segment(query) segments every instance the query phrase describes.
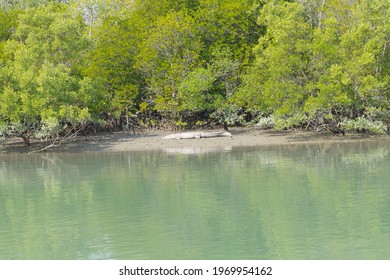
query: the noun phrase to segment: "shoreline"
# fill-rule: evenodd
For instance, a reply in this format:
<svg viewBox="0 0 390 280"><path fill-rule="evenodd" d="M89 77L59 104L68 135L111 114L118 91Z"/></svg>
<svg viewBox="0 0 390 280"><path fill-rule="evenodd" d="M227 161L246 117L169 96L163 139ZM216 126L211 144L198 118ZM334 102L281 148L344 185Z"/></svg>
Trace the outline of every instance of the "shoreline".
<svg viewBox="0 0 390 280"><path fill-rule="evenodd" d="M75 153L98 152L117 152L140 151L162 150L171 153L183 153L187 154L231 149L241 147L257 147L304 144L371 142L374 141L390 141L390 135L375 135L373 134L363 135L355 133L348 133L344 136L334 135L329 132L301 131L303 130L289 131L262 130L255 128L246 128L234 127L229 129L233 138L226 137L171 140L173 139L163 139L164 136L180 132L154 130L137 132L136 134L129 132L97 133L96 135L78 136L68 142L41 152L42 153ZM5 154L24 154L35 153L44 147L45 143L34 140L29 148L24 144L22 139L16 138L7 139L0 144L0 155ZM220 130L204 130L207 131L222 131Z"/></svg>

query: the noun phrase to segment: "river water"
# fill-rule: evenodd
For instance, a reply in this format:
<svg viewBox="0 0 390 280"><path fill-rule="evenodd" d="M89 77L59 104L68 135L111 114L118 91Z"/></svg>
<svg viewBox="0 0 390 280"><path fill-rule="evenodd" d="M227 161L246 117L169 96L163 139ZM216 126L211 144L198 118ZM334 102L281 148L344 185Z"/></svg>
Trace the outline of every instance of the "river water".
<svg viewBox="0 0 390 280"><path fill-rule="evenodd" d="M359 142L346 144L320 144L230 149L215 151L189 149L122 153L49 154L21 155L0 155L0 259L390 259L390 155L388 142L374 143Z"/></svg>

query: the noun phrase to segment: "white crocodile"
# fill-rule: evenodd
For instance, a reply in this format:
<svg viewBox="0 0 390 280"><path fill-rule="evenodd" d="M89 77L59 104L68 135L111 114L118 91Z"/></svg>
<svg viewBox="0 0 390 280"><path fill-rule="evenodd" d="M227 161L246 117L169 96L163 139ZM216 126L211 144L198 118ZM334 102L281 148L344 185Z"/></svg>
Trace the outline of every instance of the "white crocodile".
<svg viewBox="0 0 390 280"><path fill-rule="evenodd" d="M204 138L223 137L232 137L232 135L230 132L224 131L216 131L204 132L200 131L202 132L186 132L174 134L166 135L168 136L163 137L163 139L171 139L175 140L186 139L197 139Z"/></svg>

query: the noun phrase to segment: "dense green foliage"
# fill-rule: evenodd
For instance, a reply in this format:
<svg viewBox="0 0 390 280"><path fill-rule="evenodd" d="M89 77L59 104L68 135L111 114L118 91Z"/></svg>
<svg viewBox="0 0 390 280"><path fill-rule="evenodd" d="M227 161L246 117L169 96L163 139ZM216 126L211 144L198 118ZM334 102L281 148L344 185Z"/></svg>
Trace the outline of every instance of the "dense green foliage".
<svg viewBox="0 0 390 280"><path fill-rule="evenodd" d="M346 118L354 119L358 117L365 118L370 124L379 117L388 122L389 108L389 41L390 37L389 10L389 2L376 0L372 1L352 1L328 0L326 1L298 1L294 3L279 3L282 1L271 1L262 8L258 21L260 25L266 26L267 32L259 39L259 43L254 49L256 59L246 77L240 91L241 102L246 106L255 106L264 113L274 114L278 127L284 127L311 122L320 123L333 120L341 122ZM316 15L305 9L305 4L317 2Z"/></svg>
<svg viewBox="0 0 390 280"><path fill-rule="evenodd" d="M90 123L115 129L135 127L192 127L197 125L263 123L280 129L299 126L316 127L333 121L347 129L369 129L376 132L384 132L390 121L389 65L390 17L390 2L381 0L197 0L172 0L154 1L150 0L94 1L83 0L71 1L0 1L0 136L19 135L27 139L31 136L38 138L55 137L71 129L75 131Z"/></svg>

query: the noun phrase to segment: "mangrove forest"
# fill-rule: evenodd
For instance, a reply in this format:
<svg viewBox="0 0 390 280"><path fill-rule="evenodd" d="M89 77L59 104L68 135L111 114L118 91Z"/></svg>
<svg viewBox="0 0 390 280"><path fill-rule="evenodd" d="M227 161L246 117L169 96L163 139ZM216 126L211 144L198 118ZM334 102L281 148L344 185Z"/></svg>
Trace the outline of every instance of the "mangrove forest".
<svg viewBox="0 0 390 280"><path fill-rule="evenodd" d="M390 52L390 2L385 0L120 0L0 0L0 138L21 136L28 145L30 139L62 139L81 131L86 133L97 130L182 129L240 125L257 125L261 128L288 129L294 128L317 129L332 124L343 131L370 131L374 133L388 133L390 124Z"/></svg>

